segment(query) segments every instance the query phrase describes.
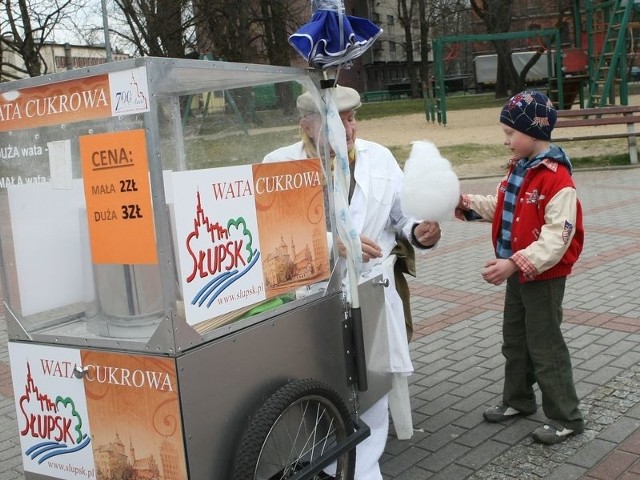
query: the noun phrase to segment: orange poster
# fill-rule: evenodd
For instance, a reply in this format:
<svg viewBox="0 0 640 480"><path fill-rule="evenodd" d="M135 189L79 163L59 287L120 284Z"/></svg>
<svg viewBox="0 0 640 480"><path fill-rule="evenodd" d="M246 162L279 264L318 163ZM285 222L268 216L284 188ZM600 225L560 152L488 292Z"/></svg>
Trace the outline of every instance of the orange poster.
<svg viewBox="0 0 640 480"><path fill-rule="evenodd" d="M79 140L92 255L94 264L157 264L157 257L149 179L145 131L141 129L130 131L82 136Z"/></svg>
<svg viewBox="0 0 640 480"><path fill-rule="evenodd" d="M70 81L54 83L20 90L6 92L0 95L0 131L6 131L27 128L33 128L45 125L60 124L107 117L111 116L112 112L109 81L108 75L104 74Z"/></svg>
<svg viewBox="0 0 640 480"><path fill-rule="evenodd" d="M6 91L0 94L0 131L16 130L92 120L122 115L142 113L149 110L149 96L146 67L140 67L66 81L57 82L21 89Z"/></svg>
<svg viewBox="0 0 640 480"><path fill-rule="evenodd" d="M226 314L248 308L283 294L285 302L297 289L324 282L329 276L330 270L322 169L319 159L302 160L174 172L172 179L177 243L176 247L179 257L181 283L187 322L191 325L203 324L208 328L221 325L233 317Z"/></svg>
<svg viewBox="0 0 640 480"><path fill-rule="evenodd" d="M262 254L263 271L267 297L272 297L327 278L329 274L327 231L325 214L321 162L317 159L295 161L255 164L253 170L257 218Z"/></svg>
<svg viewBox="0 0 640 480"><path fill-rule="evenodd" d="M84 383L96 470L96 480L104 480L126 478L187 480L186 460L180 411L177 380L174 360L168 358L83 350L82 355L82 364L87 370Z"/></svg>

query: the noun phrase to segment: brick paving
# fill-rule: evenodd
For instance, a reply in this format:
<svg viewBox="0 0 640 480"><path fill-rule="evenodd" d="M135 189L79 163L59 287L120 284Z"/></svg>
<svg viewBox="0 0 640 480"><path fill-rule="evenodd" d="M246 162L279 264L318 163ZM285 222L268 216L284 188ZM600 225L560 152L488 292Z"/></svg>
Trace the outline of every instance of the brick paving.
<svg viewBox="0 0 640 480"><path fill-rule="evenodd" d="M480 273L483 263L492 256L488 224L467 224L445 221L443 239L437 249L418 259L418 277L411 280L415 335L411 347L416 372L410 379L415 434L411 440L399 441L391 435L381 464L385 480L528 479L640 480L640 294L640 217L637 213L640 202L640 168L575 173L575 177L584 210L586 241L582 256L566 286L564 333L572 355L575 381L587 422L585 432L555 446L534 444L529 435L544 419L541 408L535 415L503 424L488 424L482 420L481 411L500 400L502 388L501 317L504 288L483 283ZM8 363L6 323L0 320L0 460L0 480L24 479L22 468ZM494 192L497 178L462 180L464 192Z"/></svg>
<svg viewBox="0 0 640 480"><path fill-rule="evenodd" d="M502 388L501 317L504 288L485 284L480 277L481 266L492 256L488 224L445 223L443 238L437 250L418 259L418 277L411 283L415 330L412 352L416 372L411 378L412 401L415 433L410 441L399 441L391 435L385 452L383 471L385 479L561 479L640 480L640 283L640 221L634 213L640 200L640 169L624 169L601 172L577 172L575 176L585 215L586 242L581 258L567 284L563 328L572 356L576 384L587 423L585 432L559 445L543 446L533 442L529 434L545 419L541 409L533 416L499 425L484 423L481 413L485 408L500 401ZM495 192L496 178L461 181L463 192Z"/></svg>

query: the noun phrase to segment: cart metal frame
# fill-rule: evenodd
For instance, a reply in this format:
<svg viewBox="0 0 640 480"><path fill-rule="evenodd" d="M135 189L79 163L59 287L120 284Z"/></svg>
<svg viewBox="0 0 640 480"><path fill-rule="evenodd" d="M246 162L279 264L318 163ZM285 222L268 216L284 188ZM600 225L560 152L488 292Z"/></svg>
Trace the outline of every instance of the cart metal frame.
<svg viewBox="0 0 640 480"><path fill-rule="evenodd" d="M158 58L140 58L0 85L0 138L4 145L17 147L18 159L1 161L0 204L6 224L0 233L1 272L17 412L24 413L24 403L46 391L44 382L35 386L35 364L45 365L45 355L58 358L54 365L73 365L73 374L50 379L46 398L64 398L63 391L94 387L87 382L95 373L87 358L124 360L124 365L159 364L170 373L175 396L174 459L184 459L182 470L160 448L144 460L166 478L217 479L232 478L233 460L242 437L264 403L283 386L309 378L336 392L349 409L350 434L309 464L291 472L291 478L311 478L329 463L352 449L368 435L368 427L358 420L358 412L367 408L391 388L390 376L378 367L386 337L381 277L359 285L366 358L356 358L350 311L338 259L330 259L331 273L319 289L309 285L281 305L251 316L241 316L214 328L201 328L188 320L179 277L174 199L169 188L172 173L224 166L223 153L210 151L211 166L194 163L184 118L185 103L210 92L247 93L254 86L296 84L306 89L317 88L313 72L302 69L208 61ZM157 264L96 262L86 194L82 195L83 174L82 143L104 134L129 139L133 130L145 140ZM124 88L111 88L110 115L87 108L77 113L71 108L77 85L103 85L116 79ZM95 458L114 448L123 449L120 468L138 468L132 432L126 447L126 432L118 432L116 443L91 437ZM27 479L62 478L30 456L24 426L26 416L18 414ZM9 105L18 97L49 105L50 119L28 118L26 102L21 113ZM209 135L221 139L222 146L242 138L224 127ZM367 365L367 391L359 391L355 373L364 361ZM56 202L62 194L59 229L51 218L48 201ZM109 461L82 478L113 478L105 472L114 455ZM113 109L116 98L127 98L131 110L119 113ZM259 163L266 151L256 150L239 163ZM101 403L93 399L87 415L91 424ZM136 106L132 91L146 94L145 107ZM45 280L55 293L42 292L34 283ZM47 418L65 409L57 399ZM39 263L39 274L29 269L32 257ZM60 269L57 251L70 265ZM56 299L57 290L68 296L71 300ZM74 458L67 450L56 458ZM41 178L28 187L23 180ZM235 128L246 136L245 123ZM35 153L22 155L32 146ZM179 473L167 474L171 466ZM65 354L80 361L66 360ZM48 251L43 244L59 250Z"/></svg>

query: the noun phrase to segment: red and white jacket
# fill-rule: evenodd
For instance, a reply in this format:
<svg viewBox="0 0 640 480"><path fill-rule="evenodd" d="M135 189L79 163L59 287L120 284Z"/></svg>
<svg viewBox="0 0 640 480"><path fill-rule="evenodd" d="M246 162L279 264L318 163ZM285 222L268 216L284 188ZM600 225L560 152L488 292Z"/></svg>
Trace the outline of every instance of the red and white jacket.
<svg viewBox="0 0 640 480"><path fill-rule="evenodd" d="M584 232L581 206L568 166L546 157L542 162L526 171L516 202L512 226L511 243L513 254L510 258L519 268L521 282L556 278L569 275L582 250L584 239ZM465 211L473 210L485 220L492 221L492 239L495 248L502 225L502 211L508 176L513 168L512 164L498 187L497 195L493 196L466 194L462 196L460 208Z"/></svg>

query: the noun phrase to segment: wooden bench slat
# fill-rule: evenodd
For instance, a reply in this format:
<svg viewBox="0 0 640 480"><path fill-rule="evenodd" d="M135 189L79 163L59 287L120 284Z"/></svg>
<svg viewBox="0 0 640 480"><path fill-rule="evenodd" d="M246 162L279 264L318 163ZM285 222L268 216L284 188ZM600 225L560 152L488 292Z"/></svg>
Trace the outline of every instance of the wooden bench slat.
<svg viewBox="0 0 640 480"><path fill-rule="evenodd" d="M596 107L579 109L559 110L557 113L558 118L580 116L605 115L609 114L609 115L640 112L640 105L627 105L625 106L616 106Z"/></svg>
<svg viewBox="0 0 640 480"><path fill-rule="evenodd" d="M556 123L555 128L590 126L607 125L640 123L640 116L631 115L629 116L610 117L592 118L569 118L559 119Z"/></svg>
<svg viewBox="0 0 640 480"><path fill-rule="evenodd" d="M635 137L640 136L640 132L626 132L624 133L612 133L608 134L592 135L580 136L578 135L574 136L570 136L559 138L552 137L552 143L556 143L578 141L582 141L610 139L621 138Z"/></svg>
<svg viewBox="0 0 640 480"><path fill-rule="evenodd" d="M630 161L633 165L638 163L638 156L636 144L636 138L640 133L635 131L635 124L640 122L640 109L640 105L627 105L623 106L613 106L599 107L571 110L561 110L557 112L558 117L556 122L554 131L559 128L584 127L589 127L609 125L626 125L627 132L617 132L597 134L569 135L563 138L553 138L552 141L557 143L578 141L601 140L619 138L627 138Z"/></svg>

